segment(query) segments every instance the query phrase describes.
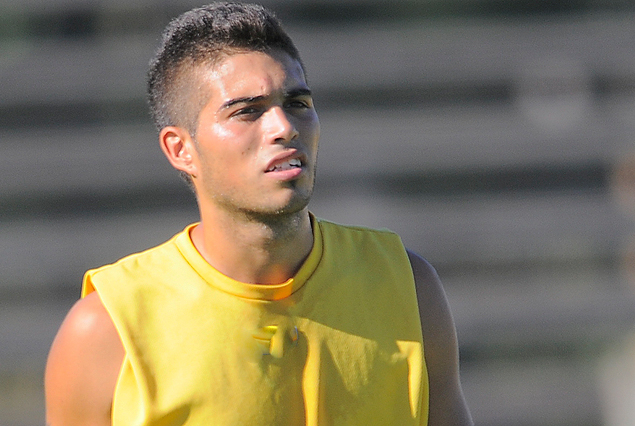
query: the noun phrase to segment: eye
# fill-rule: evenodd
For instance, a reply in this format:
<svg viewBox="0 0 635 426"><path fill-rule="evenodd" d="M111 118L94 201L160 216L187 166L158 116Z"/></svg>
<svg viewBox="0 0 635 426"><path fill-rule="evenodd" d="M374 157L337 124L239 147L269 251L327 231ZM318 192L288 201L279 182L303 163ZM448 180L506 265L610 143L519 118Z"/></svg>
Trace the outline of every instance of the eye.
<svg viewBox="0 0 635 426"><path fill-rule="evenodd" d="M286 108L293 108L304 109L311 108L311 104L310 100L296 99L292 99L288 101L287 101L285 105Z"/></svg>
<svg viewBox="0 0 635 426"><path fill-rule="evenodd" d="M253 114L258 112L257 108L253 107L246 107L237 111L236 114L240 114L238 115L245 114Z"/></svg>
<svg viewBox="0 0 635 426"><path fill-rule="evenodd" d="M235 111L231 116L246 118L252 117L256 117L262 114L262 108L259 108L255 106L246 106Z"/></svg>

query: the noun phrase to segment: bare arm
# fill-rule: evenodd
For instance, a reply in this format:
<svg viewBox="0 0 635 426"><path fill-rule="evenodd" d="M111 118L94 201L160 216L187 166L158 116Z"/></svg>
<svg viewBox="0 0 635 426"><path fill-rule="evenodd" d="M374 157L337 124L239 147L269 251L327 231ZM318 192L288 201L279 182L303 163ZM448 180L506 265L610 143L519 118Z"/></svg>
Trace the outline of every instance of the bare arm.
<svg viewBox="0 0 635 426"><path fill-rule="evenodd" d="M111 408L115 386L124 357L124 350L116 330L97 294L92 293L76 303L65 318L52 345L47 362L45 377L46 418L48 426L111 426Z"/></svg>
<svg viewBox="0 0 635 426"><path fill-rule="evenodd" d="M409 251L408 253L414 274L421 318L424 344L424 354L428 371L430 394L428 426L468 426L473 424L463 394L459 377L459 367L458 346L455 328L446 297L440 281L436 272L430 264L419 256Z"/></svg>

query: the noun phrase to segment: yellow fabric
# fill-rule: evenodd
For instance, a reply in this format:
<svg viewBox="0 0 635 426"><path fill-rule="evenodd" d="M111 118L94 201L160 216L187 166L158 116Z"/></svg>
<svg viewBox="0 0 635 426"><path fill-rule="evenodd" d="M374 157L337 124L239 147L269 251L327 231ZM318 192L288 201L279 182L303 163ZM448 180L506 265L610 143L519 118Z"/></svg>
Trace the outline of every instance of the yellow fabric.
<svg viewBox="0 0 635 426"><path fill-rule="evenodd" d="M410 264L399 237L392 233L338 225L313 218L314 248L296 276L279 286L238 283L214 269L198 254L189 237L191 226L162 245L86 273L82 295L97 290L121 337L126 354L115 392L113 411L113 426L170 425L254 426L267 425L364 425L427 425L428 387L418 309Z"/></svg>

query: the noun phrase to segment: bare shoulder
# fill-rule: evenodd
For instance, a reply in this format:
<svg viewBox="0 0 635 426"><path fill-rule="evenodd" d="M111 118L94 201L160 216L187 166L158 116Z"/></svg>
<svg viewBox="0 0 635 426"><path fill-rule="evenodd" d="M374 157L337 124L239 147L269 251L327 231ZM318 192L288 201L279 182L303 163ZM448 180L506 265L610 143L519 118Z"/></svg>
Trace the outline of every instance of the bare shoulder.
<svg viewBox="0 0 635 426"><path fill-rule="evenodd" d="M424 327L438 327L442 325L454 329L454 325L451 316L446 296L440 279L436 271L428 261L412 251L407 251L414 277L422 322Z"/></svg>
<svg viewBox="0 0 635 426"><path fill-rule="evenodd" d="M459 376L459 362L458 345L454 322L444 290L436 270L425 259L413 252L407 251L415 281L420 314L424 346L424 355L428 372L430 394L429 401L429 426L467 426L472 424L471 417L464 399Z"/></svg>
<svg viewBox="0 0 635 426"><path fill-rule="evenodd" d="M433 290L441 287L440 281L437 273L433 266L429 262L419 255L411 250L407 250L407 252L413 271L417 285L422 285L429 288L422 288L422 290Z"/></svg>
<svg viewBox="0 0 635 426"><path fill-rule="evenodd" d="M414 276L426 353L426 361L429 363L437 358L447 360L448 356L458 362L458 354L456 334L454 323L443 287L436 271L428 262L416 253L408 251L408 253Z"/></svg>
<svg viewBox="0 0 635 426"><path fill-rule="evenodd" d="M124 350L115 327L96 292L76 302L65 318L54 340L48 357L45 375L45 390L47 422L50 426L65 425L110 425L110 412L114 390L124 356Z"/></svg>

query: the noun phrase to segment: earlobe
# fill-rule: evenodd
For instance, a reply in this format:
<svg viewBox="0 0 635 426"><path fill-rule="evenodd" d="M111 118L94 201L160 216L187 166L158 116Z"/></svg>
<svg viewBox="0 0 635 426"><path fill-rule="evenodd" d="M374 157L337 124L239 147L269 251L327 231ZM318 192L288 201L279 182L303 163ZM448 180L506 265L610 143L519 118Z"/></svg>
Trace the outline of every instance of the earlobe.
<svg viewBox="0 0 635 426"><path fill-rule="evenodd" d="M196 169L193 160L195 148L191 137L185 129L174 126L169 126L162 129L159 135L161 148L170 163L174 168L191 176L195 176Z"/></svg>

